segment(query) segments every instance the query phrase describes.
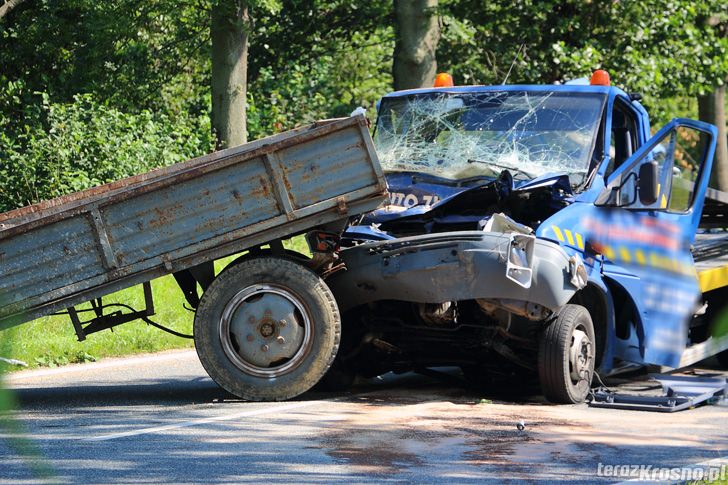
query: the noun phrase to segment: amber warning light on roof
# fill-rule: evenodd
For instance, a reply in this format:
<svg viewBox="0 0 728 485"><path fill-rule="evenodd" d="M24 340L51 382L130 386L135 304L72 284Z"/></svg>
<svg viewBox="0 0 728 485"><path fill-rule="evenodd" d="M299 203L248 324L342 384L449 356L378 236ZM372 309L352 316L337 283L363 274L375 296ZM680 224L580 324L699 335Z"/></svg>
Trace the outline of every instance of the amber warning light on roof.
<svg viewBox="0 0 728 485"><path fill-rule="evenodd" d="M439 73L436 77L434 83L434 88L443 87L450 87L454 86L453 78L450 74L446 73Z"/></svg>
<svg viewBox="0 0 728 485"><path fill-rule="evenodd" d="M607 71L603 70L595 70L591 76L590 85L610 86L610 77Z"/></svg>

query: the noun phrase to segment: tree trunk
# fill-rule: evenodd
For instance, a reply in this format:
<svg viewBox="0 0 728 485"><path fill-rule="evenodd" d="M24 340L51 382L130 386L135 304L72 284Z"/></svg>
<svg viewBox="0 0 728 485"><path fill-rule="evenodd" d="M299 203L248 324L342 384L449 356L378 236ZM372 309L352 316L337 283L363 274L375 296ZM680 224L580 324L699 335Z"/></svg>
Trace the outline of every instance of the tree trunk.
<svg viewBox="0 0 728 485"><path fill-rule="evenodd" d="M248 34L248 15L247 0L221 0L212 6L211 20L212 58L212 81L211 85L212 101L212 128L216 137L216 148L221 149L242 144L247 141L246 116Z"/></svg>
<svg viewBox="0 0 728 485"><path fill-rule="evenodd" d="M435 11L438 5L438 0L394 0L396 19L396 38L393 68L394 86L396 90L408 89L432 86L437 71L436 52L437 46L440 36L439 20Z"/></svg>
<svg viewBox="0 0 728 485"><path fill-rule="evenodd" d="M6 0L0 7L0 20L4 17L13 9L25 1L23 0Z"/></svg>
<svg viewBox="0 0 728 485"><path fill-rule="evenodd" d="M716 151L710 181L710 185L722 191L728 191L728 143L726 127L725 96L726 92L726 84L705 95L698 97L699 117L700 120L716 125L718 129L718 137Z"/></svg>

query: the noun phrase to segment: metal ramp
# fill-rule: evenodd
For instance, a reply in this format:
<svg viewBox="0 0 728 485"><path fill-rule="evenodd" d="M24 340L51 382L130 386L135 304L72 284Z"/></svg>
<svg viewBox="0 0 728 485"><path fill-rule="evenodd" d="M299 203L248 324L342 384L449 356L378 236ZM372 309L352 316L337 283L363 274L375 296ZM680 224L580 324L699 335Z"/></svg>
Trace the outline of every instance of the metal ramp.
<svg viewBox="0 0 728 485"><path fill-rule="evenodd" d="M651 378L659 382L662 386L663 395L659 396L628 394L614 392L604 388L600 388L592 393L589 403L590 407L670 413L694 408L702 404L720 401L728 396L728 379L721 377L708 377L656 374L651 374Z"/></svg>

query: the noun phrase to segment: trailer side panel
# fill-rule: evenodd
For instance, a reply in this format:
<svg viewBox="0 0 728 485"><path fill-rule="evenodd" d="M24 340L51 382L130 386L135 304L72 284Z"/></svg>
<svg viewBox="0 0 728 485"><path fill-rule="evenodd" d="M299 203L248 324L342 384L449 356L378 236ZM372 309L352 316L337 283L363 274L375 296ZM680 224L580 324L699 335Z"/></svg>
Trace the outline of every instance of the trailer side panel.
<svg viewBox="0 0 728 485"><path fill-rule="evenodd" d="M313 227L374 209L385 199L386 185L363 118L359 117L319 123L160 170L1 215L0 223L0 327L6 327L169 273L174 272L275 239L304 231Z"/></svg>

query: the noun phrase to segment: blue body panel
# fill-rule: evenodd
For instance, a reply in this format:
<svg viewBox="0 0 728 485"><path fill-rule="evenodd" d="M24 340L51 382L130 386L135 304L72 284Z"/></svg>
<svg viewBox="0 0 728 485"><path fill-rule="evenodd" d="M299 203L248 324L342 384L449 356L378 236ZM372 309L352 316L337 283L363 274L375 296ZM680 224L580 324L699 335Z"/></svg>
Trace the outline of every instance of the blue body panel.
<svg viewBox="0 0 728 485"><path fill-rule="evenodd" d="M398 91L387 94L382 99L413 95L419 95L443 93L479 93L511 91L551 92L568 93L607 93L611 95L621 94L626 96L627 94L619 88L604 86L580 85L570 85L507 85L485 86L480 85L474 86L458 86L443 88L426 88Z"/></svg>
<svg viewBox="0 0 728 485"><path fill-rule="evenodd" d="M607 177L611 131L604 129L601 150L605 154L590 182L575 194L567 196L568 205L540 224L536 231L536 236L556 242L570 255L577 254L585 262L590 284L601 292L607 304L605 319L607 328L602 371L612 370L613 358L639 364L650 363L676 367L687 343L687 321L694 311L700 294L690 248L700 221L717 135L714 126L691 120L675 119L650 139L650 122L644 107L619 88L583 85L546 86L529 85L471 86L409 90L388 94L385 98L442 93L476 93L500 91L599 93L608 95L604 118L605 126L612 127L612 112L617 102L637 120L635 152ZM679 127L697 130L709 139L694 186L692 203L688 211L679 213L653 207L600 207L596 202L615 181L621 181L641 163L650 160L652 148ZM437 207L437 203L428 204L424 197L442 203L465 192L469 187L453 187L445 183L412 183L412 174L391 174L387 175L391 189L398 197L391 202L410 200L412 204L399 204L407 209L397 214L380 211L369 216L366 223L374 223L426 212ZM513 190L521 190L559 183L560 173L516 184ZM614 315L614 298L627 299L634 309L631 315ZM449 220L457 221L460 216L452 213Z"/></svg>

